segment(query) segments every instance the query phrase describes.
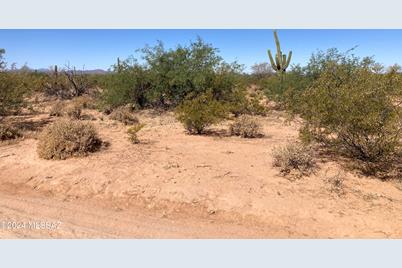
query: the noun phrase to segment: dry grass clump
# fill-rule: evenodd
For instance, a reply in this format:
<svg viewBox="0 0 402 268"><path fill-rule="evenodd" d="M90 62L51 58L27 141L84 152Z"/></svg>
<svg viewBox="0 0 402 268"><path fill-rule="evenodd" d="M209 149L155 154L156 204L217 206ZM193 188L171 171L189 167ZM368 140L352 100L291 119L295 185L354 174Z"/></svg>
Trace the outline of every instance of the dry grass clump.
<svg viewBox="0 0 402 268"><path fill-rule="evenodd" d="M49 112L50 116L61 117L63 114L64 106L65 106L63 102L61 101L57 101L51 108Z"/></svg>
<svg viewBox="0 0 402 268"><path fill-rule="evenodd" d="M325 179L325 182L329 184L329 191L334 193L339 196L341 196L345 194L346 193L345 189L344 180L344 173L343 175L340 171L336 174L331 176L327 176Z"/></svg>
<svg viewBox="0 0 402 268"><path fill-rule="evenodd" d="M262 129L261 125L254 117L247 115L242 115L235 119L235 122L230 125L230 131L231 135L242 136L240 137L247 138L253 138L260 137L264 134L262 134Z"/></svg>
<svg viewBox="0 0 402 268"><path fill-rule="evenodd" d="M0 124L0 141L10 140L18 138L22 136L22 135L19 130L11 126L7 125Z"/></svg>
<svg viewBox="0 0 402 268"><path fill-rule="evenodd" d="M96 107L96 103L94 99L88 96L80 96L78 97L77 97L72 100L75 104L79 106L83 109L95 109Z"/></svg>
<svg viewBox="0 0 402 268"><path fill-rule="evenodd" d="M78 120L81 118L82 108L80 104L74 102L68 105L64 108L65 115L71 119L75 119Z"/></svg>
<svg viewBox="0 0 402 268"><path fill-rule="evenodd" d="M52 124L45 127L40 135L37 150L39 157L46 159L65 159L74 156L83 156L100 149L101 141L93 125L85 122L74 120L60 119L62 120L57 121Z"/></svg>
<svg viewBox="0 0 402 268"><path fill-rule="evenodd" d="M311 173L315 165L315 163L312 155L312 151L310 147L307 147L297 143L292 143L285 146L276 148L273 151L273 166L280 168L281 173L285 175L295 171L300 175L307 175Z"/></svg>
<svg viewBox="0 0 402 268"><path fill-rule="evenodd" d="M127 132L129 136L129 142L130 140L133 144L137 144L140 143L140 139L139 141L137 134L145 125L146 124L137 124L133 126L128 128Z"/></svg>
<svg viewBox="0 0 402 268"><path fill-rule="evenodd" d="M110 115L110 117L111 119L119 121L126 125L134 125L139 123L139 121L135 115L131 112L129 108L125 107L122 106L115 109Z"/></svg>

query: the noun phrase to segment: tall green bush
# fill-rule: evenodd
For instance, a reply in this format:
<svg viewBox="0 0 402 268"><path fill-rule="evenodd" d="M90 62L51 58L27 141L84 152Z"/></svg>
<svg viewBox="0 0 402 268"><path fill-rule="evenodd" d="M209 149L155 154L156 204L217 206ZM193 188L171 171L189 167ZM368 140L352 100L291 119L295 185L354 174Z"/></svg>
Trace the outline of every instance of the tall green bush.
<svg viewBox="0 0 402 268"><path fill-rule="evenodd" d="M21 72L11 72L8 70L6 70L6 63L3 56L5 52L5 49L0 49L0 115L6 115L10 113L18 112L19 108L24 104L23 100L24 94L28 91L29 87L28 81L26 78L25 74Z"/></svg>
<svg viewBox="0 0 402 268"><path fill-rule="evenodd" d="M236 63L227 64L218 54L218 50L200 39L193 41L188 46L180 45L173 49L166 49L161 42L152 47L148 46L140 50L144 63L141 65L136 63L128 64L131 61L119 61L119 66L115 66L113 74L108 75L105 85L102 99L105 105L118 106L130 103L138 104L138 106L143 107L149 106L167 108L173 108L180 104L190 95L193 97L204 93L211 90L215 99L220 100L226 99L238 86L241 80L242 66Z"/></svg>
<svg viewBox="0 0 402 268"><path fill-rule="evenodd" d="M139 109L145 107L148 103L146 94L150 93L149 92L150 85L148 77L148 71L136 62L129 59L121 62L119 59L118 64L114 66L114 72L112 73L103 75L102 79L100 83L104 90L101 95L102 106L113 109L128 104L132 104Z"/></svg>
<svg viewBox="0 0 402 268"><path fill-rule="evenodd" d="M303 129L304 135L309 134L319 141L332 146L354 157L367 162L380 162L387 161L400 152L401 124L401 109L399 104L402 90L401 77L397 72L379 73L373 71L374 63L369 63L365 60L361 61L351 58L346 60L328 62L312 85L304 92L300 109L302 117L307 121Z"/></svg>

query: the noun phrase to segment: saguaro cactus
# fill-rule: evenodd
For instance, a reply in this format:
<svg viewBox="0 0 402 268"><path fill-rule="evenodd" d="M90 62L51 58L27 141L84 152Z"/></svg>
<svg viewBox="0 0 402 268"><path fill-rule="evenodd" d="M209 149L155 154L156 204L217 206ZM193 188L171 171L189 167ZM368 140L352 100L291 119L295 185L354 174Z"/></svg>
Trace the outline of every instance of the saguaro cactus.
<svg viewBox="0 0 402 268"><path fill-rule="evenodd" d="M117 72L119 72L120 74L121 70L121 62L119 56L117 59Z"/></svg>
<svg viewBox="0 0 402 268"><path fill-rule="evenodd" d="M277 52L275 56L275 61L270 50L269 48L268 50L268 54L272 68L278 73L282 75L286 72L286 70L290 63L292 55L292 51L290 51L288 56L285 55L287 54L282 54L282 51L281 51L279 39L276 31L274 31L274 35L276 46Z"/></svg>

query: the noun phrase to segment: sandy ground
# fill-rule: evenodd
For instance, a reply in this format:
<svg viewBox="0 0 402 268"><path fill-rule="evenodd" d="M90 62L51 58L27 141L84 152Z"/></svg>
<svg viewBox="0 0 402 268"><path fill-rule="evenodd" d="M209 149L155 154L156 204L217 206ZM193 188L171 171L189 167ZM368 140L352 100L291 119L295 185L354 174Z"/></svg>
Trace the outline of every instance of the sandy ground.
<svg viewBox="0 0 402 268"><path fill-rule="evenodd" d="M318 159L318 167L313 175L294 180L281 176L276 168L272 167L272 148L297 140L298 123L286 123L282 114L274 112L268 116L259 118L264 127L264 138L246 139L227 136L227 123L212 128L209 134L200 136L188 135L171 113L156 114L151 111L142 111L137 115L147 126L138 134L142 143L134 145L127 140L126 127L94 111L85 111L97 120L92 120L104 141L109 142L110 146L86 157L55 161L39 159L36 150L37 139L29 138L0 145L0 224L0 237L6 238L17 237L98 238L109 237L132 238L343 238L402 238L402 193L399 183L364 177L344 168L336 161ZM47 114L21 117L27 129L36 130L52 120ZM24 223L33 221L58 222L57 229L35 229L24 226L9 226L11 222ZM328 179L339 173L344 179L341 195L335 191Z"/></svg>

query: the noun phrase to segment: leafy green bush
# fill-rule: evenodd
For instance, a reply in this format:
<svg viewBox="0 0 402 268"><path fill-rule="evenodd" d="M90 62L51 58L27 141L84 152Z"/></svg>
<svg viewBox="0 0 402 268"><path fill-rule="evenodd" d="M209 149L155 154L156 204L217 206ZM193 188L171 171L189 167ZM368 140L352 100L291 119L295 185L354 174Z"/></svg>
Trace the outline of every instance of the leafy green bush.
<svg viewBox="0 0 402 268"><path fill-rule="evenodd" d="M258 95L252 96L248 96L245 89L240 88L233 91L233 93L226 98L228 105L229 111L235 115L236 117L243 114L254 115L260 115L265 116L268 112L268 110L261 102L262 97Z"/></svg>
<svg viewBox="0 0 402 268"><path fill-rule="evenodd" d="M20 77L16 73L4 72L0 72L0 115L5 115L18 112L20 108L24 103L24 98L23 100L24 95L27 91L26 85L22 82Z"/></svg>
<svg viewBox="0 0 402 268"><path fill-rule="evenodd" d="M26 86L25 81L22 80L20 75L16 72L10 72L5 69L7 64L4 59L5 50L0 48L0 115L6 115L10 113L17 112L23 103L23 97L27 90Z"/></svg>
<svg viewBox="0 0 402 268"><path fill-rule="evenodd" d="M6 69L7 65L3 57L4 52L5 54L5 49L0 49L0 115L5 115L18 113L21 107L25 106L24 98L31 92L40 88L41 81L42 75L33 72L29 70L29 68L25 66L18 70L12 65L11 69Z"/></svg>
<svg viewBox="0 0 402 268"><path fill-rule="evenodd" d="M384 74L375 72L371 63L357 61L352 64L348 64L335 62L328 64L318 78L303 95L303 104L300 108L302 117L307 121L303 131L311 135L318 141L331 146L351 156L364 161L371 162L387 161L400 152L401 125L401 111L399 104L401 97L402 82L401 75L393 71Z"/></svg>
<svg viewBox="0 0 402 268"><path fill-rule="evenodd" d="M180 104L186 99L188 95L196 96L204 93L208 90L212 91L215 98L219 100L223 100L232 93L237 86L241 77L242 66L236 63L228 64L218 55L218 51L209 44L204 43L200 38L186 46L179 46L174 49L166 49L161 42L153 47L147 46L141 50L144 61L143 65L138 64L135 59L133 60L129 59L121 62L114 66L114 72L105 76L102 81L104 90L102 94L102 103L104 107L113 108L127 104L134 104L137 108L150 107L173 108Z"/></svg>
<svg viewBox="0 0 402 268"><path fill-rule="evenodd" d="M199 134L203 133L204 129L209 126L217 123L225 119L227 115L227 108L224 103L220 102L213 98L213 94L210 90L206 93L198 96L192 99L187 100L182 103L176 110L176 114L179 121L183 123L184 127L192 134Z"/></svg>
<svg viewBox="0 0 402 268"><path fill-rule="evenodd" d="M117 108L110 114L110 118L114 120L122 122L125 125L131 125L138 124L139 122L138 118L136 117L128 107L122 106Z"/></svg>
<svg viewBox="0 0 402 268"><path fill-rule="evenodd" d="M119 63L115 67L114 73L103 75L102 80L100 83L104 90L101 95L101 107L103 110L112 109L128 104L132 104L139 108L143 108L149 104L147 96L150 86L148 79L148 71L144 68L136 63L128 59L128 60Z"/></svg>
<svg viewBox="0 0 402 268"><path fill-rule="evenodd" d="M57 121L52 124L45 127L40 135L37 150L39 157L46 159L65 159L74 156L84 156L91 152L97 151L101 145L101 141L93 125L82 121L61 119L62 120Z"/></svg>
<svg viewBox="0 0 402 268"><path fill-rule="evenodd" d="M236 121L230 125L230 131L231 135L242 136L240 137L247 138L254 138L262 136L261 130L262 128L261 124L257 121L254 117L246 115L242 115L234 120Z"/></svg>
<svg viewBox="0 0 402 268"><path fill-rule="evenodd" d="M279 108L288 110L288 111L296 113L299 112L298 108L300 104L300 97L302 94L311 83L312 79L305 75L305 70L299 66L292 66L291 70L285 74L284 74L282 83L280 77L276 76L270 76L260 80L258 84L264 91L268 99L272 100L276 102Z"/></svg>

